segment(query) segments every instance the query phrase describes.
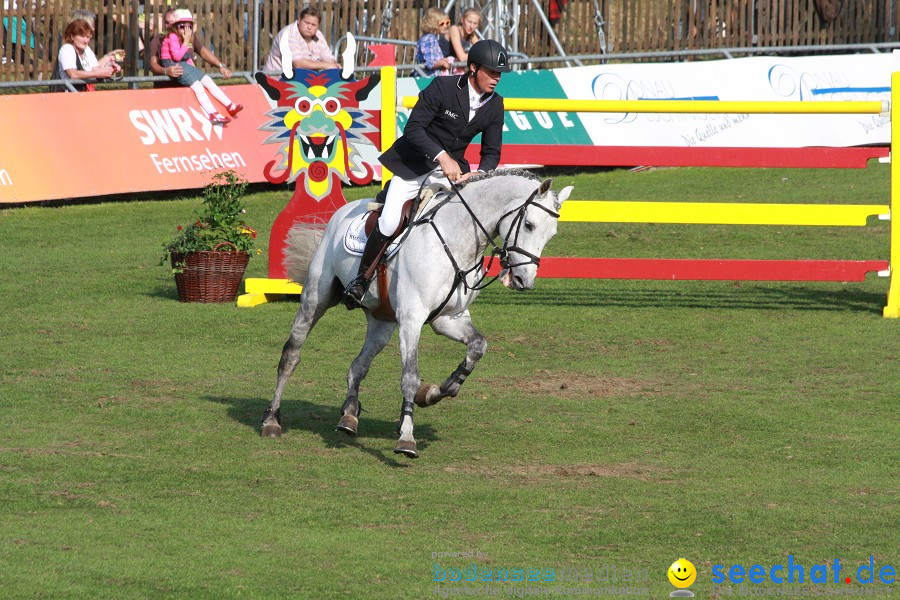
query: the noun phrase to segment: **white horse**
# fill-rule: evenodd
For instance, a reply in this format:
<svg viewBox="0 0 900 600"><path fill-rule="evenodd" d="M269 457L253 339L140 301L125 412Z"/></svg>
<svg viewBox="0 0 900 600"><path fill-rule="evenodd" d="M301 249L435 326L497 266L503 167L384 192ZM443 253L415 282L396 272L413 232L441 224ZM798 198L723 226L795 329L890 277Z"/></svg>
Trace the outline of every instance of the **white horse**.
<svg viewBox="0 0 900 600"><path fill-rule="evenodd" d="M391 321L372 315L381 302L374 279L363 301L367 322L366 342L349 368L347 392L337 430L356 436L361 405L358 399L359 387L375 356L386 346L398 324L402 369L401 388L403 399L396 452L414 458L418 456L413 431L413 404L423 407L432 405L446 397L454 397L488 347L484 337L474 326L468 309L482 287L494 280L486 277L482 257L489 244L502 269L499 276L504 286L517 290L532 289L542 250L556 232L560 208L573 189L570 185L557 194L551 190L552 179L541 182L535 175L523 170L499 170L473 177L448 196L432 200L408 228L399 251L387 263L387 295L395 316ZM281 436L280 407L285 385L300 361L300 351L310 331L324 312L341 301L343 288L357 273L359 257L346 250L343 239L352 220L367 211L367 202L359 201L342 206L331 218L311 260L287 261L289 274L296 282L303 279L303 266L308 267L299 308L279 363L277 383L272 402L263 415L261 436L276 437ZM434 331L467 346L466 357L441 386L420 384L417 353L422 327L428 322ZM303 256L304 236L293 229L287 246ZM503 245L494 243L499 236Z"/></svg>

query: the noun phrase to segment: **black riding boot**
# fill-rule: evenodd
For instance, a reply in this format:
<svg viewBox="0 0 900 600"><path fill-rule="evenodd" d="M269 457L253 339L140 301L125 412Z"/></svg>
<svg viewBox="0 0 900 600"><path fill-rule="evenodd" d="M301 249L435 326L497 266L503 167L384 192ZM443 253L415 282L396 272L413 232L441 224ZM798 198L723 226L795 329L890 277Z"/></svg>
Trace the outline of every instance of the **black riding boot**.
<svg viewBox="0 0 900 600"><path fill-rule="evenodd" d="M344 302L349 310L361 307L363 298L368 287L373 264L379 259L390 242L391 238L382 234L377 224L366 242L357 276L353 279L344 291L343 296Z"/></svg>

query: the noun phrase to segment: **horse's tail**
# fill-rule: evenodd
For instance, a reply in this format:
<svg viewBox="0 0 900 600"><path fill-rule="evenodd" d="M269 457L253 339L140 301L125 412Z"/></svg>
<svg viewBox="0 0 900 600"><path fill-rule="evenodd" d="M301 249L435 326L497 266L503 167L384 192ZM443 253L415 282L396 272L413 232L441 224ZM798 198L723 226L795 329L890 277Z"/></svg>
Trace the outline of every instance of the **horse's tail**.
<svg viewBox="0 0 900 600"><path fill-rule="evenodd" d="M284 263L286 272L290 280L300 283L304 283L307 275L310 262L323 237L326 223L320 222L298 222L290 229L286 238Z"/></svg>

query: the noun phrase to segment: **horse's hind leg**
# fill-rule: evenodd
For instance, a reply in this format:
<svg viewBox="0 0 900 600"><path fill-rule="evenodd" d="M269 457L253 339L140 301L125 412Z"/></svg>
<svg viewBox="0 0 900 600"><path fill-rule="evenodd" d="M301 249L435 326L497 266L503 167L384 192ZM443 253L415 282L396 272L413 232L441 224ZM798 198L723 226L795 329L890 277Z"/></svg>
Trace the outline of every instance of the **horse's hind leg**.
<svg viewBox="0 0 900 600"><path fill-rule="evenodd" d="M435 319L431 324L434 331L451 339L466 344L467 348L466 357L440 387L433 385L421 385L416 393L415 404L422 407L430 406L447 397L455 397L458 393L461 386L485 353L487 348L487 343L484 337L475 327L467 310L456 316L443 316Z"/></svg>
<svg viewBox="0 0 900 600"><path fill-rule="evenodd" d="M263 414L261 437L279 437L282 432L280 413L280 405L285 386L300 361L300 350L312 328L325 312L337 303L339 295L337 280L320 278L317 283L304 287L300 307L294 320L289 337L284 346L278 368L278 374L276 387L272 402Z"/></svg>
<svg viewBox="0 0 900 600"><path fill-rule="evenodd" d="M361 382L367 374L373 360L384 348L389 341L396 326L396 323L380 321L374 318L371 314L367 313L368 322L365 342L359 354L351 364L348 374L348 382L346 398L341 410L342 415L336 429L354 437L357 433L358 419L361 407L358 397L359 389Z"/></svg>

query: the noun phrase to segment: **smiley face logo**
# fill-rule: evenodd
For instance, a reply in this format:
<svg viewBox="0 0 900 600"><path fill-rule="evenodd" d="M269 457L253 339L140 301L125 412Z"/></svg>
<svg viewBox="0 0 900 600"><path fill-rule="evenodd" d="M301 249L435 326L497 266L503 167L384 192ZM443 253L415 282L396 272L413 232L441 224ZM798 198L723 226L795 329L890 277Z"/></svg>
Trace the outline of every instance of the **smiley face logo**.
<svg viewBox="0 0 900 600"><path fill-rule="evenodd" d="M683 558L678 558L669 568L667 574L672 585L678 588L686 588L691 586L695 581L697 573L696 569L691 562Z"/></svg>

